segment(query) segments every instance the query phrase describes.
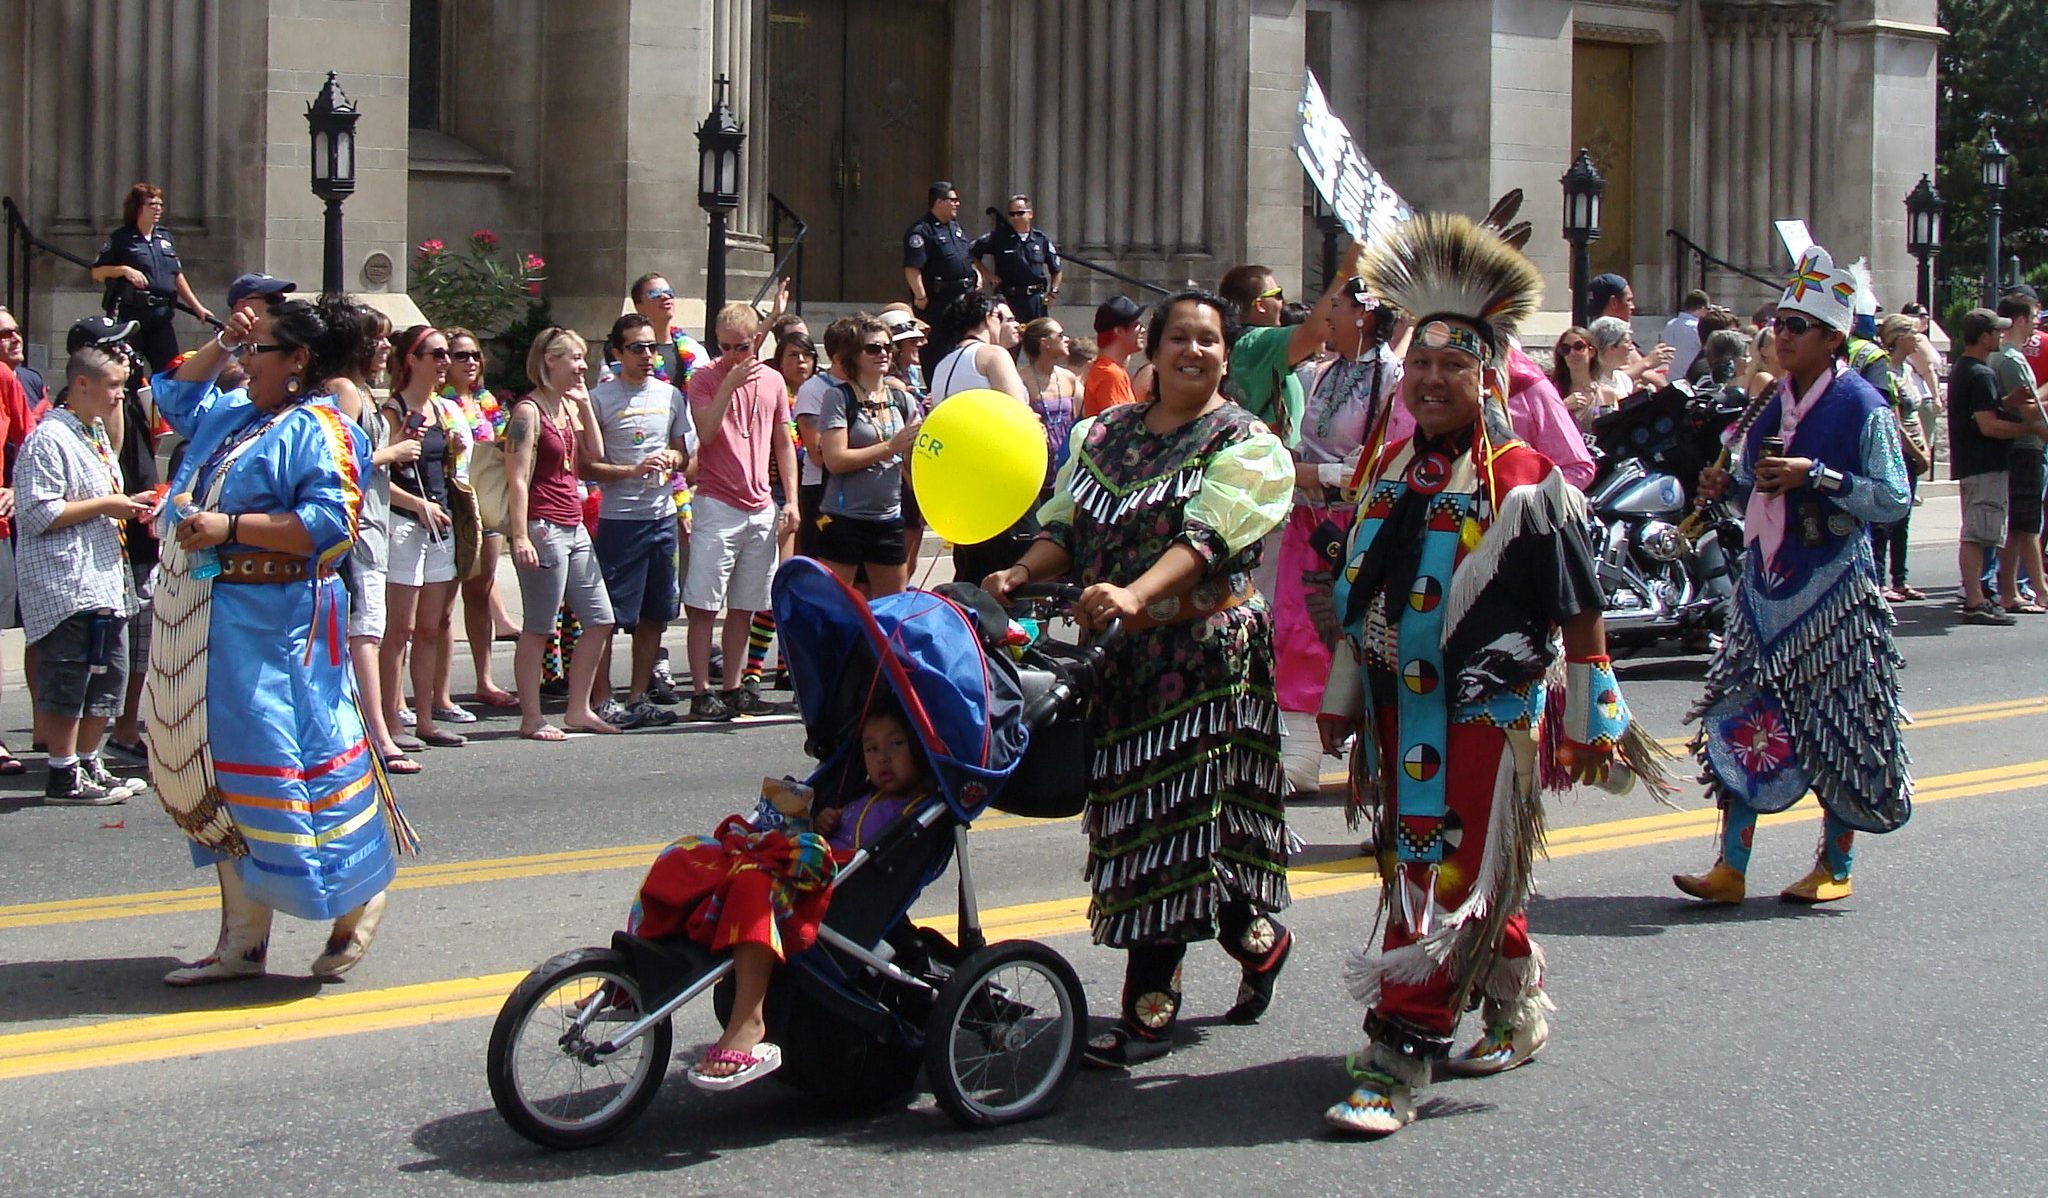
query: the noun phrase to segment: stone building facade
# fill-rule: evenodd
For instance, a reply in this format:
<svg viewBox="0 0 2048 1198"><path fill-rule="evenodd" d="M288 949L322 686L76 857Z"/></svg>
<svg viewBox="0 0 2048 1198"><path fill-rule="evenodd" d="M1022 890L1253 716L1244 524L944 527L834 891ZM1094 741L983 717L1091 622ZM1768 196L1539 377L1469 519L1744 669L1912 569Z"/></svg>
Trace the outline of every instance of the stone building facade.
<svg viewBox="0 0 2048 1198"><path fill-rule="evenodd" d="M0 11L0 184L39 235L89 256L136 179L162 184L189 273L207 298L243 268L317 281L321 207L308 188L305 107L330 68L361 106L358 191L346 206L349 286L402 291L412 244L492 227L508 247L544 255L557 316L591 330L607 324L629 279L650 268L700 292L707 224L696 203L696 129L723 74L748 135L743 208L733 218L733 295L750 295L792 213L807 223L803 292L812 301L868 302L900 298L900 238L934 177L956 182L970 227L1015 190L1033 194L1041 224L1069 250L1151 281L1210 281L1236 261L1265 261L1295 290L1315 280L1318 239L1290 139L1303 68L1313 69L1363 149L1412 205L1478 212L1505 190L1522 187L1537 234L1529 249L1565 306L1558 180L1578 145L1589 145L1611 185L1595 266L1631 274L1646 310L1667 309L1685 275L1673 228L1720 257L1770 276L1785 269L1770 222L1800 216L1842 257L1869 255L1888 296L1909 287L1902 197L1934 160L1935 0L10 0ZM31 337L41 343L97 298L75 267L39 258ZM1763 287L1718 269L1708 282L1733 301L1762 298ZM1119 285L1076 267L1067 298L1087 302Z"/></svg>

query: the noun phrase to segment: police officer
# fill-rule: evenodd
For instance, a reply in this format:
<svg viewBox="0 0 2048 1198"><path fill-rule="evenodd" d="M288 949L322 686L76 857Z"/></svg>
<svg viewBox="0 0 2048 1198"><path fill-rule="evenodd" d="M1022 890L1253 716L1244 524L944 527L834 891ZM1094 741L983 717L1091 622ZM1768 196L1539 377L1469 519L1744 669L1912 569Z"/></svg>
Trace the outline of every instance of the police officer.
<svg viewBox="0 0 2048 1198"><path fill-rule="evenodd" d="M117 320L137 322L133 341L148 360L152 373L168 370L179 349L173 323L174 305L181 301L202 320L211 321L211 313L198 300L182 273L182 264L168 234L158 226L165 207L161 189L145 182L132 187L124 203L124 224L105 241L91 269L92 279L107 284L107 302Z"/></svg>
<svg viewBox="0 0 2048 1198"><path fill-rule="evenodd" d="M1046 316L1048 303L1058 296L1062 266L1057 250L1047 236L1035 230L1031 197L1021 194L1010 197L1003 215L1006 224L975 240L970 250L977 267L985 276L992 273L997 289L1022 323Z"/></svg>
<svg viewBox="0 0 2048 1198"><path fill-rule="evenodd" d="M925 313L928 320L936 321L950 303L978 285L970 251L970 240L957 220L960 204L959 195L949 181L933 182L928 191L928 213L906 231L904 245L904 275L917 309Z"/></svg>

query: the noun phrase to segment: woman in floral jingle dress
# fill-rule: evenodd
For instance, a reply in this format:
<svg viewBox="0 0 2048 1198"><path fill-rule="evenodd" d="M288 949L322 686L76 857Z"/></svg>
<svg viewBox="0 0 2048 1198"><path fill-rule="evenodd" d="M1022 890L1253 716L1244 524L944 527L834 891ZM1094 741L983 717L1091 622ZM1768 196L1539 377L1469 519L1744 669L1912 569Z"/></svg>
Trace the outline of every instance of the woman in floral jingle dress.
<svg viewBox="0 0 2048 1198"><path fill-rule="evenodd" d="M1088 1046L1089 1062L1115 1068L1166 1054L1181 1003L1180 965L1188 943L1216 938L1244 971L1230 1023L1253 1023L1264 1013L1293 938L1271 915L1288 906L1286 831L1271 623L1265 598L1251 585L1261 539L1290 512L1295 468L1279 437L1219 392L1237 322L1225 303L1205 292L1183 292L1158 305L1147 343L1158 374L1151 396L1077 424L1053 496L1037 513L1043 531L1017 566L989 576L983 586L1000 599L1025 582L1070 576L1085 587L1076 615L1094 627L1121 619L1124 635L1112 644L1094 714L1095 740L1085 827L1090 841L1091 920L1096 942L1129 951L1118 1027Z"/></svg>

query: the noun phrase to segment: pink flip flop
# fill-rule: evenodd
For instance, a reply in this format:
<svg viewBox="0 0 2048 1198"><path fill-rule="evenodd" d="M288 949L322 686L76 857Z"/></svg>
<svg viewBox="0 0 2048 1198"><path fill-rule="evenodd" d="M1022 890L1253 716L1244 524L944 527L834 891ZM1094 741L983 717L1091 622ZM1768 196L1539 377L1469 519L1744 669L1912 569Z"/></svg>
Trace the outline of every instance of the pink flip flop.
<svg viewBox="0 0 2048 1198"><path fill-rule="evenodd" d="M733 1090L747 1085L775 1071L783 1061L779 1046L769 1043L762 1043L755 1046L751 1054L731 1049L715 1048L708 1050L698 1064L688 1071L688 1080L699 1089L716 1092ZM702 1065L712 1063L732 1064L742 1066L737 1072L724 1076L708 1076L699 1071Z"/></svg>

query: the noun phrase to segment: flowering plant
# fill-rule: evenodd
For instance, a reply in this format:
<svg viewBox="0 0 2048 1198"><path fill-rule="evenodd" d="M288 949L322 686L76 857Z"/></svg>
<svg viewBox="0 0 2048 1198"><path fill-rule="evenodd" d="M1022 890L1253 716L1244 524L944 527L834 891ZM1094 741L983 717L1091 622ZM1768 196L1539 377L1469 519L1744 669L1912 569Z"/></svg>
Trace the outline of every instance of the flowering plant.
<svg viewBox="0 0 2048 1198"><path fill-rule="evenodd" d="M513 255L502 251L498 236L490 229L475 230L461 249L451 251L443 241L434 238L419 243L412 266L410 292L428 318L437 326L470 328L485 338L499 332L539 294L546 262L536 254Z"/></svg>

